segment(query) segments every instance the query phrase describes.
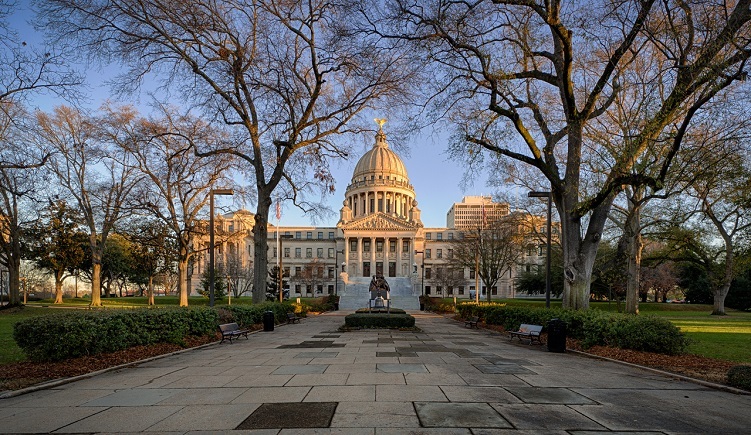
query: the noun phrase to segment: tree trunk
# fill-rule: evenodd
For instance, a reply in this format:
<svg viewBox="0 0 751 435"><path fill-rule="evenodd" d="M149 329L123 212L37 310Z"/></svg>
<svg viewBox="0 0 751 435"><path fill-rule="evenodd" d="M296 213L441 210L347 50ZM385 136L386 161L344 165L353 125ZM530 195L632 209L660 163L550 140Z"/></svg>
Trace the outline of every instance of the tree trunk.
<svg viewBox="0 0 751 435"><path fill-rule="evenodd" d="M187 283L188 281L188 260L181 258L178 262L178 283L179 305L182 306L188 306L188 301L189 291Z"/></svg>
<svg viewBox="0 0 751 435"><path fill-rule="evenodd" d="M643 248L643 242L641 232L640 212L642 207L640 203L641 197L641 188L636 188L633 193L633 197L628 199L629 207L629 214L624 225L624 237L626 237L628 245L627 266L627 280L626 303L625 312L632 314L639 314L640 267Z"/></svg>
<svg viewBox="0 0 751 435"><path fill-rule="evenodd" d="M731 286L734 274L733 272L734 266L734 256L732 244L729 238L726 238L725 267L725 273L721 285L718 286L713 293L713 308L712 315L726 315L724 302Z"/></svg>
<svg viewBox="0 0 751 435"><path fill-rule="evenodd" d="M59 271L55 274L55 299L54 304L63 304L63 294L62 287L64 278L63 277L63 272Z"/></svg>
<svg viewBox="0 0 751 435"><path fill-rule="evenodd" d="M578 221L564 215L562 219L562 240L564 259L564 288L562 305L564 309L583 310L589 308L590 286L597 246L597 243L583 243L579 231L580 226Z"/></svg>
<svg viewBox="0 0 751 435"><path fill-rule="evenodd" d="M268 215L272 201L270 195L259 190L259 197L255 217L255 221L253 229L254 247L254 287L252 291L252 295L253 303L261 303L265 300L266 282L268 274L267 266L268 252L268 230L267 226L268 220Z"/></svg>
<svg viewBox="0 0 751 435"><path fill-rule="evenodd" d="M96 307L102 306L101 297L101 264L98 260L94 260L92 266L91 294L91 301L90 305Z"/></svg>
<svg viewBox="0 0 751 435"><path fill-rule="evenodd" d="M147 293L148 299L148 305L151 306L155 305L154 297L154 293L153 276L149 276L148 283Z"/></svg>
<svg viewBox="0 0 751 435"><path fill-rule="evenodd" d="M14 258L10 258L8 264L9 300L9 305L14 306L20 305L22 301L20 291L20 261L16 261Z"/></svg>

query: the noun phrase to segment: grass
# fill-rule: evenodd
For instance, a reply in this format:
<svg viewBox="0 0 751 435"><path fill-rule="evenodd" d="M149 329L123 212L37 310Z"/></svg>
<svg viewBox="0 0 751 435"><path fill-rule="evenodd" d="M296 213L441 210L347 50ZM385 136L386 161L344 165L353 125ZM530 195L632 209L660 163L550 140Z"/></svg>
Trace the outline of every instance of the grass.
<svg viewBox="0 0 751 435"><path fill-rule="evenodd" d="M25 360L26 356L16 344L13 338L13 326L16 322L25 318L37 316L49 313L49 311L43 308L27 307L21 310L16 309L7 311L5 310L0 311L0 364L16 362Z"/></svg>

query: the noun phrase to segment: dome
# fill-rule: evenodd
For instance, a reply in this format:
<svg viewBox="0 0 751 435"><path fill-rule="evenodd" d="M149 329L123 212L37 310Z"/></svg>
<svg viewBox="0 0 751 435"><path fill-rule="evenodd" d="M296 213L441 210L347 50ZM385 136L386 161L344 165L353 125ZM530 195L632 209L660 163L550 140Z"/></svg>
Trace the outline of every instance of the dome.
<svg viewBox="0 0 751 435"><path fill-rule="evenodd" d="M376 135L376 142L372 149L365 153L358 162L354 170L352 178L353 182L362 180L362 177L372 175L388 176L393 179L406 181L408 179L406 168L400 157L389 148L385 135L381 129Z"/></svg>

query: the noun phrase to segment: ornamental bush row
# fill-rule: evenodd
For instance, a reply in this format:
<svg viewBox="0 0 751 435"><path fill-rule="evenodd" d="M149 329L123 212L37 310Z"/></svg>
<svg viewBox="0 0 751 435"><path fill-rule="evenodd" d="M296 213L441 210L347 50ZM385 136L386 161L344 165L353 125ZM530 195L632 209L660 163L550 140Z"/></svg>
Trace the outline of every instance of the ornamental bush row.
<svg viewBox="0 0 751 435"><path fill-rule="evenodd" d="M13 338L31 361L57 361L81 356L120 350L135 346L164 342L185 345L184 339L189 336L203 336L215 334L219 323L235 322L245 327L262 322L264 312L272 310L277 324L286 321L288 312L306 313L288 302L282 303L266 303L250 306L238 305L219 308L197 307L184 308L172 307L147 308L127 310L75 311L23 319L14 325Z"/></svg>
<svg viewBox="0 0 751 435"><path fill-rule="evenodd" d="M205 308L178 309L174 308L151 308L153 309L85 311L69 312L29 318L21 320L14 325L13 336L16 342L29 358L34 361L57 361L68 358L120 350L134 346L163 342L174 343L183 345L186 336L201 336L214 333L217 327L218 317L216 310Z"/></svg>
<svg viewBox="0 0 751 435"><path fill-rule="evenodd" d="M594 310L581 311L525 307L509 307L502 304L483 304L466 303L458 305L457 310L461 317L466 318L477 316L488 324L499 325L508 330L517 330L521 323L541 325L545 328L549 320L556 318L566 322L568 336L579 339L584 348L600 345L673 355L683 353L689 344L689 339L673 324L668 320L654 316L644 315L638 316Z"/></svg>
<svg viewBox="0 0 751 435"><path fill-rule="evenodd" d="M415 325L415 318L408 314L356 313L345 316L345 327L350 328L413 328Z"/></svg>

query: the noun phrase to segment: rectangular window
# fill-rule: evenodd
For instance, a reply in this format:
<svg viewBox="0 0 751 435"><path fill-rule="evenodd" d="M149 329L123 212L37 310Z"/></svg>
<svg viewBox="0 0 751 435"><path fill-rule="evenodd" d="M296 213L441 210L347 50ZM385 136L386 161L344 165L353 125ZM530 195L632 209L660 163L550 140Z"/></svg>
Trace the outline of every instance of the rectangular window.
<svg viewBox="0 0 751 435"><path fill-rule="evenodd" d="M464 286L459 286L458 289L458 295L464 295Z"/></svg>
<svg viewBox="0 0 751 435"><path fill-rule="evenodd" d="M300 231L296 231L295 234L295 238L297 239L301 239L301 233Z"/></svg>
<svg viewBox="0 0 751 435"><path fill-rule="evenodd" d="M328 294L333 294L334 292L334 286L332 285L328 285Z"/></svg>
<svg viewBox="0 0 751 435"><path fill-rule="evenodd" d="M290 275L290 267L284 267L283 270L283 277L289 277ZM288 283L285 282L284 285L286 286Z"/></svg>
<svg viewBox="0 0 751 435"><path fill-rule="evenodd" d="M363 240L363 252L370 252L371 246L370 240Z"/></svg>
<svg viewBox="0 0 751 435"><path fill-rule="evenodd" d="M447 254L449 259L452 259L453 257L453 249L448 249Z"/></svg>
<svg viewBox="0 0 751 435"><path fill-rule="evenodd" d="M442 240L442 235L444 234L440 233L437 233L437 240Z"/></svg>
<svg viewBox="0 0 751 435"><path fill-rule="evenodd" d="M317 234L317 238L319 239L323 239L323 232L318 232Z"/></svg>
<svg viewBox="0 0 751 435"><path fill-rule="evenodd" d="M442 288L441 286L437 286L436 289L436 294L442 294Z"/></svg>
<svg viewBox="0 0 751 435"><path fill-rule="evenodd" d="M432 269L430 267L426 267L425 270L425 276L424 274L425 279L431 279L431 275Z"/></svg>
<svg viewBox="0 0 751 435"><path fill-rule="evenodd" d="M469 279L475 279L475 271L474 269L470 269L469 274Z"/></svg>
<svg viewBox="0 0 751 435"><path fill-rule="evenodd" d="M301 267L295 267L295 276L300 276L301 274Z"/></svg>
<svg viewBox="0 0 751 435"><path fill-rule="evenodd" d="M334 258L334 248L328 248L328 258Z"/></svg>
<svg viewBox="0 0 751 435"><path fill-rule="evenodd" d="M396 252L396 241L394 240L390 240L389 243L389 252L394 253Z"/></svg>
<svg viewBox="0 0 751 435"><path fill-rule="evenodd" d="M306 258L312 258L312 248L306 248Z"/></svg>
<svg viewBox="0 0 751 435"><path fill-rule="evenodd" d="M431 286L425 286L425 293L426 295L430 295L431 293Z"/></svg>
<svg viewBox="0 0 751 435"><path fill-rule="evenodd" d="M301 286L300 284L296 284L295 287L295 292L298 294L302 294L301 291Z"/></svg>
<svg viewBox="0 0 751 435"><path fill-rule="evenodd" d="M436 249L436 258L441 259L443 258L442 253L442 249Z"/></svg>
<svg viewBox="0 0 751 435"><path fill-rule="evenodd" d="M290 256L290 249L289 247L285 247L284 250L284 256L285 258L289 258Z"/></svg>
<svg viewBox="0 0 751 435"><path fill-rule="evenodd" d="M431 249L425 249L424 254L424 256L426 259L430 259L432 254L431 253Z"/></svg>
<svg viewBox="0 0 751 435"><path fill-rule="evenodd" d="M376 252L383 252L383 241L381 240L377 240L376 243Z"/></svg>
<svg viewBox="0 0 751 435"><path fill-rule="evenodd" d="M306 239L312 239L312 232L306 232Z"/></svg>
<svg viewBox="0 0 751 435"><path fill-rule="evenodd" d="M453 295L453 287L448 287L447 290L447 294L449 295Z"/></svg>
<svg viewBox="0 0 751 435"><path fill-rule="evenodd" d="M317 258L324 258L324 249L322 248L317 248Z"/></svg>
<svg viewBox="0 0 751 435"><path fill-rule="evenodd" d="M495 286L494 285L491 289L491 295L497 295L497 287Z"/></svg>
<svg viewBox="0 0 751 435"><path fill-rule="evenodd" d="M355 252L357 251L357 240L355 239L351 239L350 242L350 251Z"/></svg>
<svg viewBox="0 0 751 435"><path fill-rule="evenodd" d="M328 277L329 279L333 279L334 277L334 269L333 267L329 267L328 270Z"/></svg>
<svg viewBox="0 0 751 435"><path fill-rule="evenodd" d="M301 258L301 248L295 248L295 258Z"/></svg>
<svg viewBox="0 0 751 435"><path fill-rule="evenodd" d="M273 251L272 257L276 258L277 256L277 248L275 247L274 246Z"/></svg>
<svg viewBox="0 0 751 435"><path fill-rule="evenodd" d="M409 252L410 248L410 243L408 240L404 240L403 243L402 252L405 253Z"/></svg>
<svg viewBox="0 0 751 435"><path fill-rule="evenodd" d="M452 233L448 233L448 240L453 240L454 236L453 238L454 234Z"/></svg>
<svg viewBox="0 0 751 435"><path fill-rule="evenodd" d="M425 239L427 240L431 240L431 233L425 233Z"/></svg>
<svg viewBox="0 0 751 435"><path fill-rule="evenodd" d="M329 232L328 234L328 238L333 240L334 238L334 232Z"/></svg>

